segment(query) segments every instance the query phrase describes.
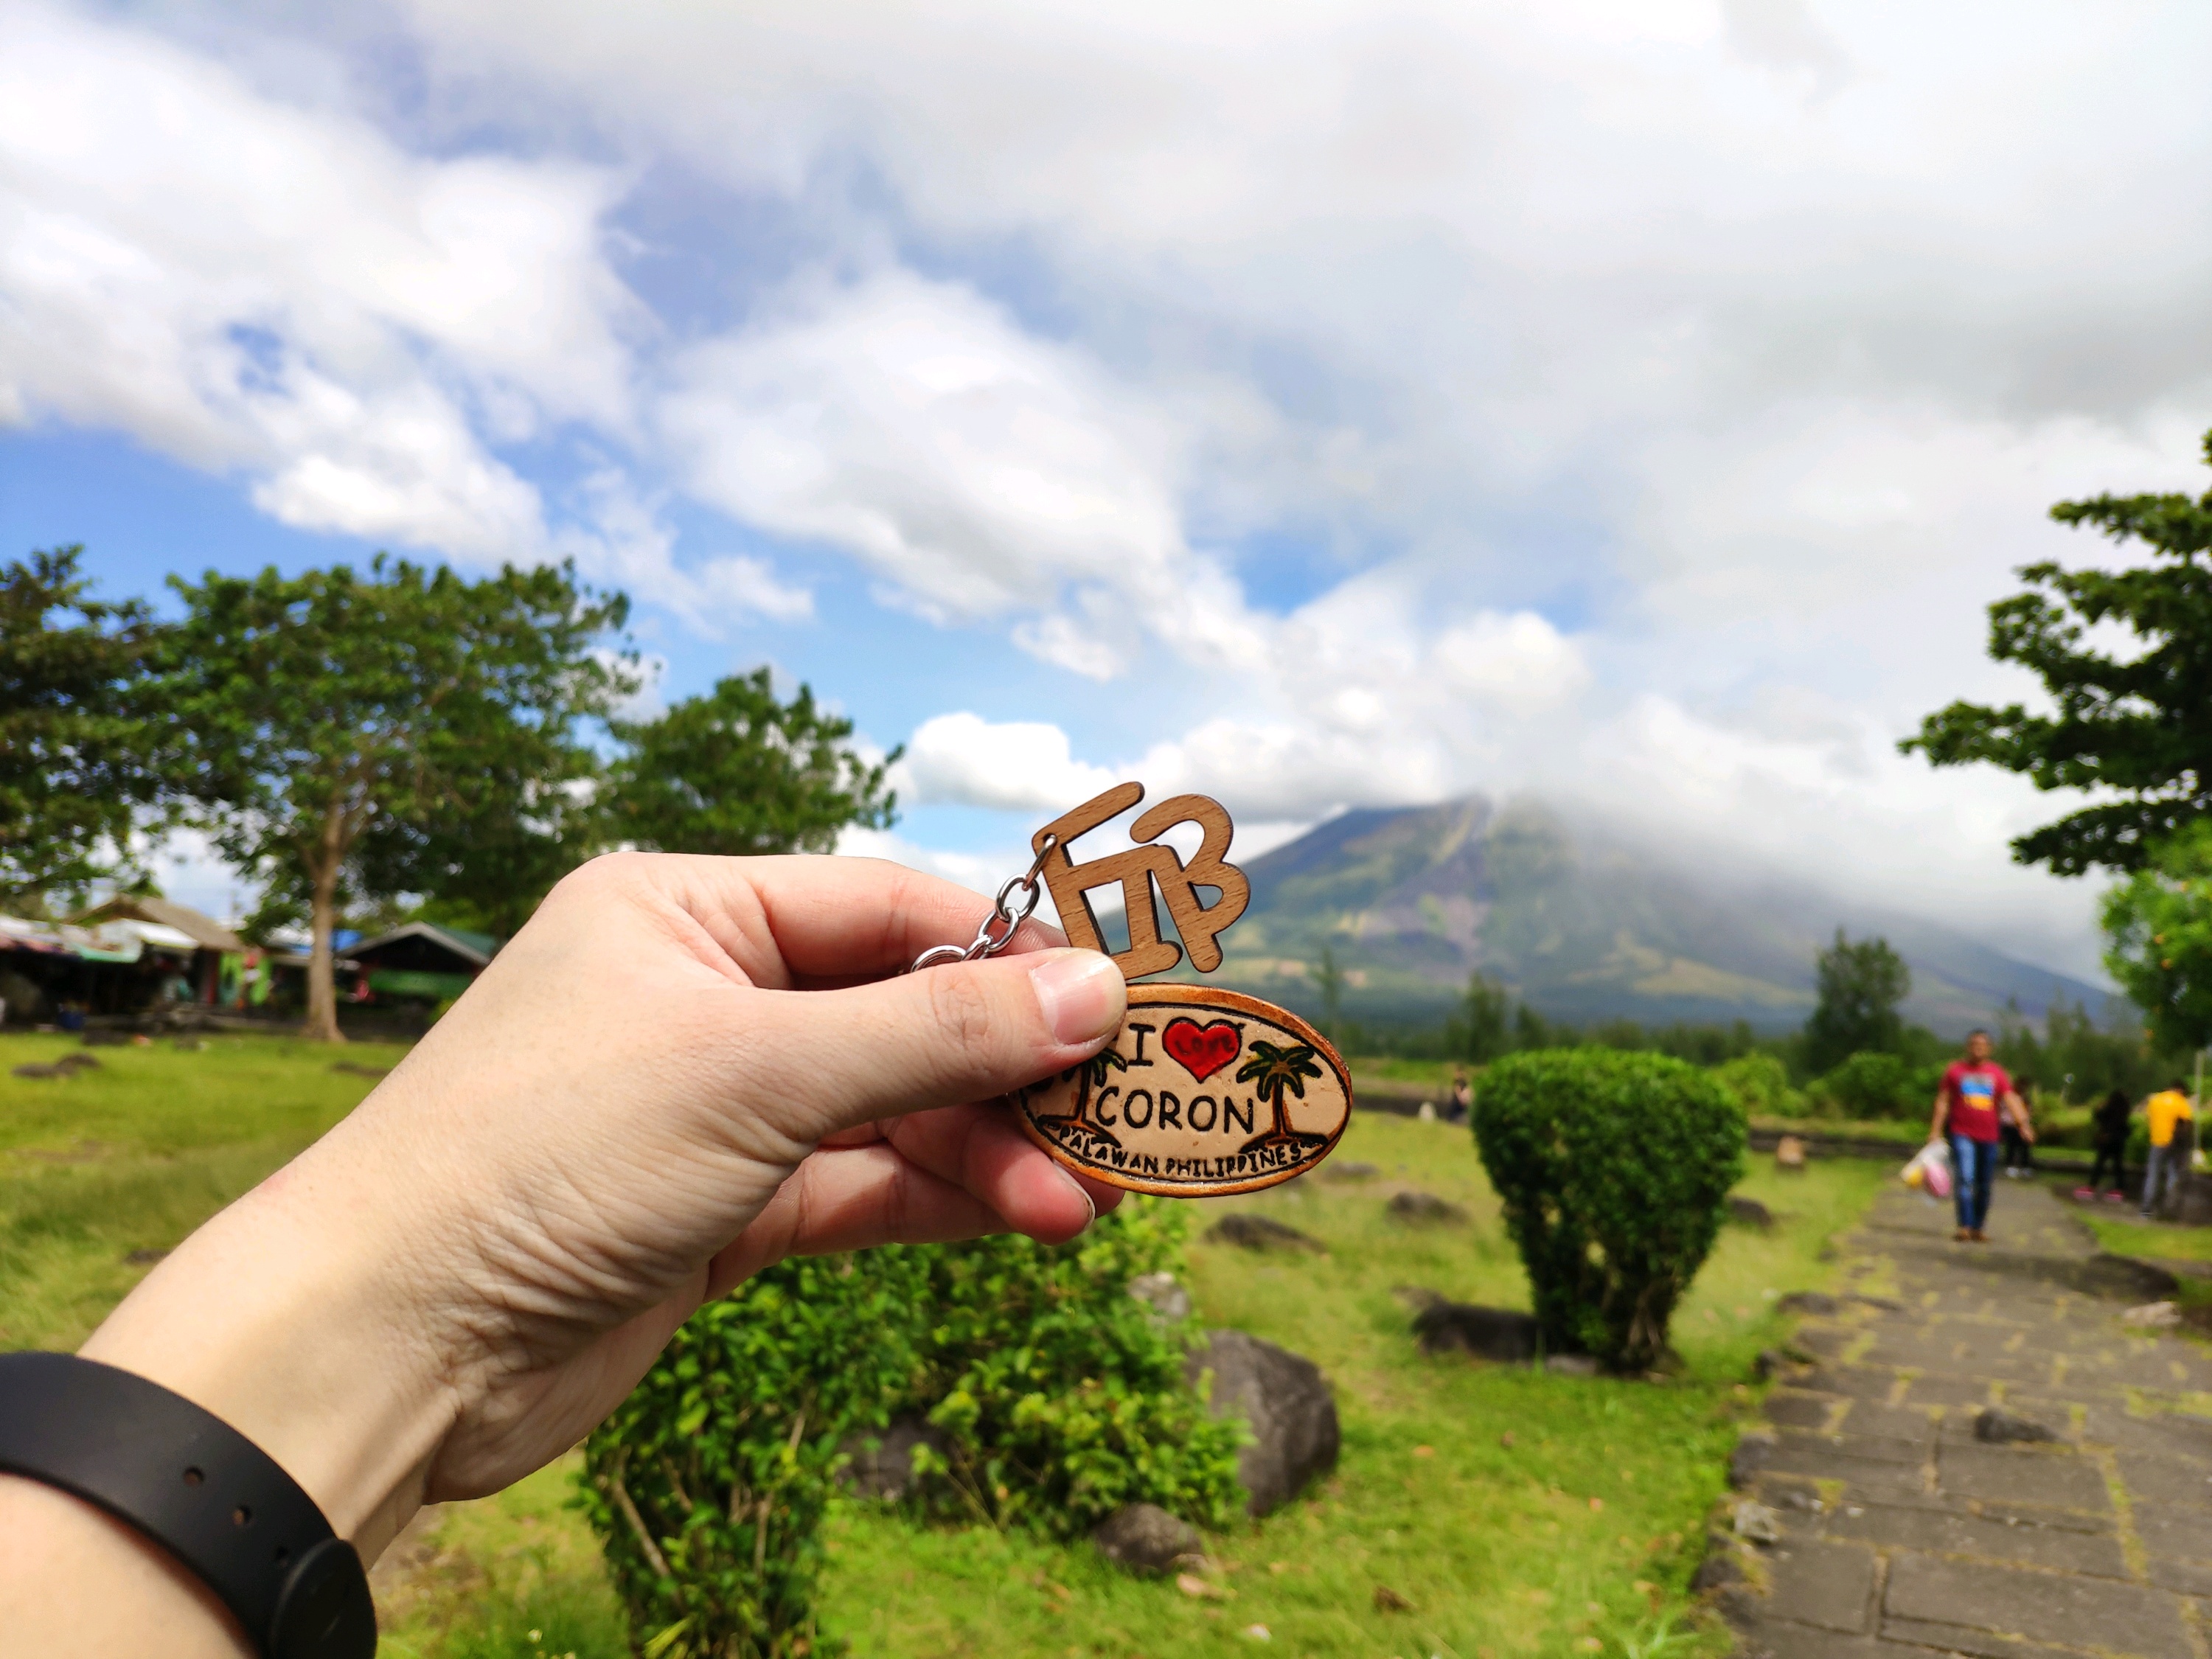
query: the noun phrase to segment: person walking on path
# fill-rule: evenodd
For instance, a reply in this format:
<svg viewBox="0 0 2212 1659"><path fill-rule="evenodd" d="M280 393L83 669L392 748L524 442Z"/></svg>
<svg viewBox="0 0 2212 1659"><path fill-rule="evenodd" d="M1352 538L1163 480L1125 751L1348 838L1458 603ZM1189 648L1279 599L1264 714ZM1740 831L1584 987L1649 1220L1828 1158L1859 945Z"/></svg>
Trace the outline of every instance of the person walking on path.
<svg viewBox="0 0 2212 1659"><path fill-rule="evenodd" d="M2193 1123L2193 1109L2184 1082L2177 1078L2146 1101L2145 1107L2150 1146L2143 1185L2142 1216L2150 1219L2169 1182L2178 1188L2188 1141L2178 1134L2178 1126L2185 1121Z"/></svg>
<svg viewBox="0 0 2212 1659"><path fill-rule="evenodd" d="M1954 1166L1954 1193L1958 1224L1954 1241L1987 1242L1984 1231L1998 1148L2000 1115L2008 1115L2027 1142L2032 1145L2035 1136L2027 1108L2006 1072L1990 1059L1991 1044L1988 1031L1978 1029L1968 1034L1964 1059L1954 1062L1945 1072L1935 1099L1929 1138L1931 1142L1948 1138Z"/></svg>
<svg viewBox="0 0 2212 1659"><path fill-rule="evenodd" d="M2124 1152L2133 1105L2126 1092L2114 1088L2093 1114L2094 1160L2089 1183L2075 1190L2075 1199L2086 1201L2094 1200L2108 1163L2112 1171L2112 1190L2106 1195L2108 1201L2117 1203L2124 1201Z"/></svg>

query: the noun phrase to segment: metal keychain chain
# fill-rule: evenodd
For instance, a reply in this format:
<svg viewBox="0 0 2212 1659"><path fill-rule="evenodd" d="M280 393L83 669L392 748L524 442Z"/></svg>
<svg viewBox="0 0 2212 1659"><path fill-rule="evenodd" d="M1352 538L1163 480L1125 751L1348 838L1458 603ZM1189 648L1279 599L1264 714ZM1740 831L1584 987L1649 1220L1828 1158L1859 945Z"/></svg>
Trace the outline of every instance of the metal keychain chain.
<svg viewBox="0 0 2212 1659"><path fill-rule="evenodd" d="M1044 884L1038 879L1043 866L1058 845L1056 836L1046 835L1027 873L1010 879L1001 887L972 943L964 947L950 945L930 948L917 957L908 971L915 972L933 966L985 959L1006 950L1020 925L1032 915L1042 897Z"/></svg>

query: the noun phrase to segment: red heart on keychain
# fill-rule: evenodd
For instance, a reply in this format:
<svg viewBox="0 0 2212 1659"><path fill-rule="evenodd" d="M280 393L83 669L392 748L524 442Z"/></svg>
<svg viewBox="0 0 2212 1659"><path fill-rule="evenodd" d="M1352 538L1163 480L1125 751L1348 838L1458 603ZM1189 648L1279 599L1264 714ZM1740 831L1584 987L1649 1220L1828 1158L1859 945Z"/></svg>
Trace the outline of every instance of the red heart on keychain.
<svg viewBox="0 0 2212 1659"><path fill-rule="evenodd" d="M1180 1018L1170 1021L1161 1034L1162 1047L1200 1083L1233 1060L1242 1048L1242 1034L1237 1025L1223 1019L1202 1027L1190 1018Z"/></svg>

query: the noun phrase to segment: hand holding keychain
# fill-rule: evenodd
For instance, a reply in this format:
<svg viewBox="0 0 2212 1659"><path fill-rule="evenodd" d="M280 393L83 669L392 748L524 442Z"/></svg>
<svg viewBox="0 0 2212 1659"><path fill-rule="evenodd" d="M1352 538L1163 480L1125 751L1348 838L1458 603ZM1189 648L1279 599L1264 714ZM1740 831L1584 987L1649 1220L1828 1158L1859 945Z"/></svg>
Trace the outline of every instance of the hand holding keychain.
<svg viewBox="0 0 2212 1659"><path fill-rule="evenodd" d="M1088 1061L1024 1090L1013 1100L1024 1133L1057 1162L1085 1176L1129 1189L1176 1197L1218 1196L1269 1187L1310 1170L1335 1147L1347 1124L1353 1098L1348 1069L1325 1036L1290 1012L1240 992L1196 984L1132 984L1125 1023L1112 1042ZM1030 870L1004 884L971 945L937 946L916 958L914 969L997 955L1050 888L1071 945L1104 951L1104 942L1087 892L1109 884L1121 886L1131 946L1111 956L1131 981L1174 968L1187 950L1194 969L1211 973L1223 962L1218 939L1249 902L1249 882L1226 858L1233 827L1226 811L1209 797L1186 793L1159 804L1133 823L1132 849L1078 866L1067 851L1072 842L1139 804L1144 786L1130 781L1105 792L1036 832ZM1189 863L1157 837L1185 821L1200 827L1201 846ZM1159 936L1155 893L1182 941L1181 948ZM1200 902L1200 887L1217 891L1212 904Z"/></svg>

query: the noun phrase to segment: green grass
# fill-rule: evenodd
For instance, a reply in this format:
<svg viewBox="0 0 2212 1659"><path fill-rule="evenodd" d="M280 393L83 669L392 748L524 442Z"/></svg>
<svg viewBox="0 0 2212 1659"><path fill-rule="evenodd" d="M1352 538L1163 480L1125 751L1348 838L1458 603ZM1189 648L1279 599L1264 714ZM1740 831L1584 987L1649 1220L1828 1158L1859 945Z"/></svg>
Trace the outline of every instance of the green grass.
<svg viewBox="0 0 2212 1659"><path fill-rule="evenodd" d="M1859 1213L1887 1170L1842 1160L1790 1178L1759 1164L1740 1190L1762 1199L1781 1218L1772 1236L1728 1228L1675 1325L1687 1371L1667 1385L1562 1377L1419 1354L1393 1285L1423 1285L1459 1299L1527 1308L1527 1285L1465 1129L1376 1115L1357 1117L1337 1158L1382 1166L1368 1183L1307 1182L1205 1209L1256 1208L1325 1241L1327 1257L1268 1257L1201 1243L1192 1248L1191 1288L1206 1322L1236 1325L1316 1358L1334 1385L1345 1431L1340 1469L1304 1500L1211 1542L1235 1600L1215 1603L1109 1571L1089 1550L975 1530L919 1531L896 1517L852 1505L835 1521L826 1626L867 1655L1199 1654L1256 1622L1288 1651L1310 1655L1577 1653L1587 1638L1614 1655L1651 1639L1662 1616L1681 1620L1701 1528L1750 1392L1737 1390L1758 1351L1784 1335L1775 1297L1827 1281L1820 1247ZM1470 1226L1413 1230L1389 1219L1383 1200L1400 1186L1417 1186L1468 1207ZM1412 1613L1376 1610L1378 1584L1413 1601Z"/></svg>
<svg viewBox="0 0 2212 1659"><path fill-rule="evenodd" d="M2131 1206L2116 1206L2121 1213L2114 1215L2082 1204L2078 1212L2090 1227L2102 1249L2114 1255L2172 1261L2212 1261L2212 1227L2187 1227L2138 1221Z"/></svg>
<svg viewBox="0 0 2212 1659"><path fill-rule="evenodd" d="M1891 1173L1885 1164L1836 1159L1787 1178L1756 1158L1743 1188L1781 1218L1771 1235L1729 1227L1675 1322L1685 1371L1665 1384L1574 1378L1418 1354L1394 1285L1418 1285L1465 1300L1526 1308L1526 1285L1464 1127L1360 1114L1336 1159L1381 1166L1368 1182L1319 1182L1202 1206L1198 1228L1236 1207L1272 1214L1323 1240L1327 1256L1261 1256L1201 1242L1192 1246L1189 1285L1204 1322L1237 1326L1315 1358L1333 1381L1344 1425L1344 1453L1336 1473L1275 1516L1210 1540L1218 1601L1108 1571L1088 1548L980 1529L924 1528L860 1503L833 1511L824 1628L866 1656L1199 1655L1266 1625L1276 1650L1309 1655L1576 1656L1601 1651L1620 1659L1717 1654L1726 1638L1686 1623L1686 1582L1738 1423L1755 1405L1744 1382L1755 1353L1786 1334L1777 1297L1828 1282L1821 1249ZM370 1081L330 1072L333 1060L387 1066L397 1050L325 1049L240 1037L202 1052L102 1048L103 1071L64 1083L0 1080L0 1342L64 1345L77 1339L143 1271L121 1261L128 1249L166 1247L351 1107ZM574 1464L565 1462L487 1501L447 1506L378 1574L389 1653L423 1659L623 1659L620 1616L580 1515L568 1506ZM1407 1185L1448 1197L1470 1212L1466 1226L1412 1230L1388 1218L1385 1200ZM54 1058L62 1040L0 1042L0 1061ZM1412 1612L1377 1611L1378 1585L1411 1601Z"/></svg>
<svg viewBox="0 0 2212 1659"><path fill-rule="evenodd" d="M129 1255L169 1249L213 1212L250 1188L357 1104L374 1079L330 1070L336 1060L375 1068L394 1065L404 1048L357 1043L339 1050L262 1036L215 1036L189 1052L170 1045L86 1049L60 1036L0 1038L0 1346L73 1348L149 1268ZM100 1067L63 1079L19 1079L14 1067L88 1051Z"/></svg>

